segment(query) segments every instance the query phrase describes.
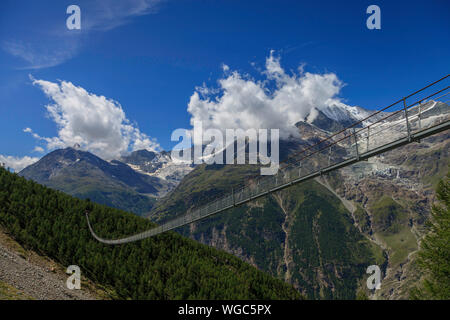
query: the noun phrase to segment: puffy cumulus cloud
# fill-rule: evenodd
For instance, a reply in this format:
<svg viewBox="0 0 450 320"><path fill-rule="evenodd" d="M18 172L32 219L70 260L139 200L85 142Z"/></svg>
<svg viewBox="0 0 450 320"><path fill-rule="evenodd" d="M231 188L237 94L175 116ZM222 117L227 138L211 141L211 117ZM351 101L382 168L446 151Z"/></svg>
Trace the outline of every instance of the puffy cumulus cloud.
<svg viewBox="0 0 450 320"><path fill-rule="evenodd" d="M33 137L43 142L48 150L67 147L79 144L83 149L91 152L105 159L112 159L117 158L131 150L142 149L159 150L159 145L156 141L140 131L138 127L128 120L120 104L116 101L90 93L81 87L77 87L70 82L62 81L55 83L43 80L37 80L32 78L33 84L39 86L47 96L54 102L46 106L49 118L54 121L58 129L58 135L54 137L43 137L36 133L30 128L25 128L24 132L30 133Z"/></svg>
<svg viewBox="0 0 450 320"><path fill-rule="evenodd" d="M160 148L159 144L155 138L151 138L145 134L141 132L137 128L133 128L132 133L132 138L133 142L131 148L132 146L132 151L140 150L144 149L151 150L159 150Z"/></svg>
<svg viewBox="0 0 450 320"><path fill-rule="evenodd" d="M218 88L210 89L205 86L197 87L190 99L188 106L188 111L191 115L191 126L197 121L202 121L203 129L214 128L223 130L240 128L246 130L251 128L280 129L280 137L284 138L298 134L294 124L307 118L312 121L317 113L316 108L320 110L335 104L342 104L338 95L343 86L343 84L334 73L316 74L303 71L303 64L299 67L297 72L287 73L280 64L280 59L271 51L266 60L265 69L261 71L263 79L258 81L247 75L243 75L236 71L230 71L229 66L221 65L225 76L218 81Z"/></svg>
<svg viewBox="0 0 450 320"><path fill-rule="evenodd" d="M20 171L26 167L38 161L40 159L36 157L23 156L25 157L17 157L0 155L0 162L1 164L5 164L5 167L9 167L13 169L16 173Z"/></svg>

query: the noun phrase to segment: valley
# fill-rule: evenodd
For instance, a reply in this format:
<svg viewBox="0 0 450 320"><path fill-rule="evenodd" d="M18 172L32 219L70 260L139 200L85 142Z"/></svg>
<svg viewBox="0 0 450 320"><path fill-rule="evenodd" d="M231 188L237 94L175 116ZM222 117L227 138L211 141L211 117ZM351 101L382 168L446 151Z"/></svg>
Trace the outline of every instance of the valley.
<svg viewBox="0 0 450 320"><path fill-rule="evenodd" d="M0 225L8 232L8 236L28 251L36 252L61 266L78 265L84 274L99 287L106 288L110 296L116 299L167 299L171 300L186 299L302 299L301 295L289 285L255 268L233 256L222 251L203 245L172 232L166 233L154 238L123 246L104 246L91 237L87 226L84 213L89 210L95 229L103 236L113 236L143 230L155 226L150 221L126 212L72 197L64 193L43 186L0 168ZM20 269L26 274L37 268L27 266L27 262L13 254L6 253L5 268L1 273L7 275L3 280L21 287L26 277L17 279L15 273L9 274L7 265L17 262L24 267ZM33 289L33 281L27 289L31 296L40 296ZM47 276L47 271L43 270L32 274ZM65 285L64 281L57 286Z"/></svg>

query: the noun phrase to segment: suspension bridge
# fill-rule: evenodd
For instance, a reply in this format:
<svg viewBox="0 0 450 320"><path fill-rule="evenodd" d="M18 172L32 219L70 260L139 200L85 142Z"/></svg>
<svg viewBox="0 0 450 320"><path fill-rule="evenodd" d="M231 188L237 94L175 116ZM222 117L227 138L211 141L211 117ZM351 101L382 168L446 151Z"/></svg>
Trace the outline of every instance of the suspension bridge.
<svg viewBox="0 0 450 320"><path fill-rule="evenodd" d="M93 237L104 244L122 244L142 240L195 222L244 204L272 193L315 178L320 176L403 146L412 143L417 143L425 138L443 131L450 129L450 108L447 100L450 95L449 85L450 73L444 77L385 107L341 130L287 158L280 166L278 173L272 176L261 176L256 179L249 179L239 188L205 205L190 211L159 226L137 234L118 239L105 239L100 237L94 232L87 211L86 216L89 229Z"/></svg>

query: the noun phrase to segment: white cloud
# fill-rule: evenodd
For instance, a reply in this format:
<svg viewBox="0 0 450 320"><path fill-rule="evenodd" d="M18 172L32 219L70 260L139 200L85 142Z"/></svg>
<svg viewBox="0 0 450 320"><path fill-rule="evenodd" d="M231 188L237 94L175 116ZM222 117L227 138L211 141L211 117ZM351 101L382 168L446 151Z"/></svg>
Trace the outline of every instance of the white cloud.
<svg viewBox="0 0 450 320"><path fill-rule="evenodd" d="M36 152L40 153L44 153L45 150L41 147L37 146L36 146L33 151Z"/></svg>
<svg viewBox="0 0 450 320"><path fill-rule="evenodd" d="M40 158L26 156L22 157L17 157L0 155L0 163L4 163L5 167L9 167L13 169L14 169L15 173L20 171L24 168L38 161L39 159Z"/></svg>
<svg viewBox="0 0 450 320"><path fill-rule="evenodd" d="M156 141L140 131L138 127L128 120L120 104L116 101L90 93L81 87L77 87L70 82L64 81L54 83L49 81L32 79L34 84L40 87L53 103L46 106L49 118L54 121L58 129L58 135L54 137L43 137L36 133L31 128L27 128L23 131L29 133L35 138L46 143L47 150L68 147L78 144L85 150L89 151L105 159L117 158L129 151L138 149L159 150L159 145Z"/></svg>
<svg viewBox="0 0 450 320"><path fill-rule="evenodd" d="M228 65L224 64L222 64L222 69L224 72L228 72L230 68Z"/></svg>
<svg viewBox="0 0 450 320"><path fill-rule="evenodd" d="M202 121L204 129L212 128L223 129L234 129L241 128L245 130L252 128L280 129L280 137L284 138L298 134L294 124L310 116L309 121L314 115L314 108L322 109L335 104L342 104L338 96L343 84L334 73L315 74L303 71L303 64L299 67L297 73L287 74L280 64L280 59L271 52L266 61L265 69L260 74L265 78L259 82L247 75L242 75L236 71L231 71L227 68L221 67L225 72L224 77L218 80L219 87L215 89L206 88L206 86L198 87L190 99L188 106L188 111L191 115L191 123L192 127L195 121Z"/></svg>
<svg viewBox="0 0 450 320"><path fill-rule="evenodd" d="M48 40L44 39L40 41L34 41L26 42L18 40L3 41L2 46L3 50L14 56L18 57L27 62L26 66L18 69L38 69L52 67L60 64L70 59L78 53L81 44L75 39L71 37L67 38L58 37L58 39L52 38L52 40Z"/></svg>
<svg viewBox="0 0 450 320"><path fill-rule="evenodd" d="M157 11L157 6L163 1L159 0L123 0L119 1L115 0L100 0L94 1L90 0L82 7L87 9L82 11L86 13L84 16L84 23L83 27L89 30L100 30L104 31L112 29L125 24L129 22L131 18L138 16L146 15Z"/></svg>

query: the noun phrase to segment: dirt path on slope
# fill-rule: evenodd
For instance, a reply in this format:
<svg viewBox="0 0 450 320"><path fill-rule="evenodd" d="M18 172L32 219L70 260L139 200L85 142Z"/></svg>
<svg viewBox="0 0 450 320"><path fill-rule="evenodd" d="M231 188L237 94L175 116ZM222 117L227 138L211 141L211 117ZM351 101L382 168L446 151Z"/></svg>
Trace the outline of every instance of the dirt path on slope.
<svg viewBox="0 0 450 320"><path fill-rule="evenodd" d="M285 234L285 238L283 256L283 260L286 268L285 279L286 283L290 283L292 276L290 272L289 267L290 263L293 262L292 256L290 253L289 245L288 230L288 214L283 205L281 197L275 193L273 195L285 215L285 219L282 225L282 229Z"/></svg>

